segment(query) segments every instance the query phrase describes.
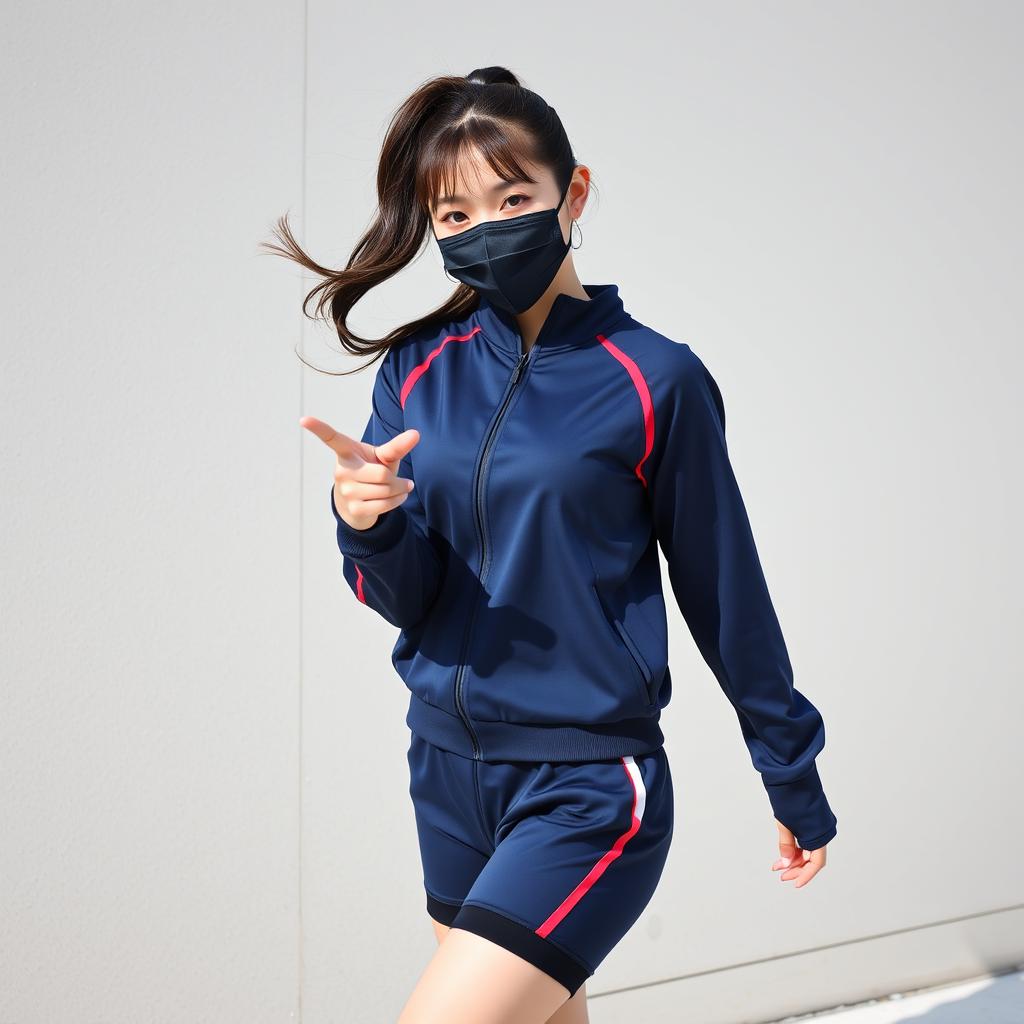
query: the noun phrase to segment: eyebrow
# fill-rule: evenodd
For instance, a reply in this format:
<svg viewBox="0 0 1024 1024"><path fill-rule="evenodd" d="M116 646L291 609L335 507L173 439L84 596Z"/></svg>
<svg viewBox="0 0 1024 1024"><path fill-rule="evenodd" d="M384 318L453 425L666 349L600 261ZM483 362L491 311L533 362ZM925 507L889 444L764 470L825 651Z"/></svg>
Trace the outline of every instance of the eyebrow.
<svg viewBox="0 0 1024 1024"><path fill-rule="evenodd" d="M536 183L520 177L511 177L513 178L503 179L493 186L489 191L492 193L497 193L515 185L535 185ZM468 202L468 197L458 194L440 196L435 205L435 209L443 205L450 205Z"/></svg>

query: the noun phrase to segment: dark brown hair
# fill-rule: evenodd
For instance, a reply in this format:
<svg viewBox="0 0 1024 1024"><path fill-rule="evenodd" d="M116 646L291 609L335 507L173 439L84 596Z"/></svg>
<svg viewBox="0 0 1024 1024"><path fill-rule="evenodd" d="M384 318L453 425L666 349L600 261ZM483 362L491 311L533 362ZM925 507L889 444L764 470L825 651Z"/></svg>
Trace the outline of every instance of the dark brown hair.
<svg viewBox="0 0 1024 1024"><path fill-rule="evenodd" d="M381 150L377 174L378 207L372 224L357 242L343 270L330 270L313 261L296 242L285 215L276 222L274 234L282 244L260 243L265 249L290 259L323 278L304 298L301 310L309 317L309 304L317 298L314 315L333 323L343 348L352 355L381 355L392 345L424 326L460 318L475 310L480 297L475 289L460 283L444 305L376 340L356 336L345 322L353 306L368 290L397 273L418 255L426 240L432 240L430 213L438 197L455 189L461 160L468 149L477 148L498 175L536 181L523 164L530 163L550 168L562 192L569 182L577 162L557 112L540 95L520 85L515 75L501 66L476 69L464 77L438 75L422 84L393 114Z"/></svg>

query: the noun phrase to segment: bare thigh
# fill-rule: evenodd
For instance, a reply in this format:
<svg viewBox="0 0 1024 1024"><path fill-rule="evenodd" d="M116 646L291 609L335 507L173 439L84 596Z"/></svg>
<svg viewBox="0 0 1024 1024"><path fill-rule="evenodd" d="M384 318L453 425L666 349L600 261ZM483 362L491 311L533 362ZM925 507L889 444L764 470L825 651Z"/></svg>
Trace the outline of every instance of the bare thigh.
<svg viewBox="0 0 1024 1024"><path fill-rule="evenodd" d="M538 968L505 949L475 934L458 928L452 929L431 919L438 943L438 950L419 979L399 1019L398 1024L532 1024L589 1024L585 984L569 999L566 988Z"/></svg>

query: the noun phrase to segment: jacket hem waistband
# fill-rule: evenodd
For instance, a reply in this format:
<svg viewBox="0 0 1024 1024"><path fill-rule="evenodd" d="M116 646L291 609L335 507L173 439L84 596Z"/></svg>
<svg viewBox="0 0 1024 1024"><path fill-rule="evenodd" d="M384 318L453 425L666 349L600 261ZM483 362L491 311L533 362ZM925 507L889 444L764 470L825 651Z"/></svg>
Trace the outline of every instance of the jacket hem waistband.
<svg viewBox="0 0 1024 1024"><path fill-rule="evenodd" d="M592 761L628 755L639 756L655 751L664 745L664 735L657 717L652 716L599 724L557 725L471 720L480 748L478 759L488 761L507 760L539 762L554 761ZM405 723L413 732L436 746L470 758L475 757L471 737L462 719L426 702L410 691L410 701Z"/></svg>

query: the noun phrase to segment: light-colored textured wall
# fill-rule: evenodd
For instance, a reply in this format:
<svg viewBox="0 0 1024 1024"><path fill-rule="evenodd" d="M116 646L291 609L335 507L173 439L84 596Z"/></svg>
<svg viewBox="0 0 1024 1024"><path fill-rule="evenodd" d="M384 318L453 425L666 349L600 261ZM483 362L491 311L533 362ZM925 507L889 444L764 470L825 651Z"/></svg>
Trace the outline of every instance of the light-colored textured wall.
<svg viewBox="0 0 1024 1024"><path fill-rule="evenodd" d="M283 1021L296 1012L299 951L300 476L297 281L256 247L277 210L302 198L303 4L228 3L214 5L37 3L9 12L3 35L3 242L1 445L4 466L0 755L0 1020L4 1024Z"/></svg>
<svg viewBox="0 0 1024 1024"><path fill-rule="evenodd" d="M426 77L503 63L555 105L596 184L575 259L584 282L616 282L632 315L695 348L724 390L730 447L800 687L824 712L828 741L818 764L840 826L825 872L799 892L773 874L775 824L731 711L672 604L674 698L663 719L677 795L674 845L656 899L588 985L596 1022L757 1021L995 968L1024 959L1019 873L1022 688L1014 641L1022 615L1021 476L1021 73L1013 45L1024 24L1018 4L739 4L566 8L359 8L311 3L24 8L4 33L2 448L5 465L0 834L0 1024L235 1021L393 1021L435 945L425 910L406 768L405 690L388 660L395 630L356 601L342 578L328 502L332 457L297 422L308 413L357 435L366 421L373 369L344 378L304 370L294 352L334 373L359 365L297 310L310 279L256 247L284 211L315 259L338 267L372 216L377 153L390 113ZM432 249L356 308L354 326L372 337L440 302L450 287Z"/></svg>

